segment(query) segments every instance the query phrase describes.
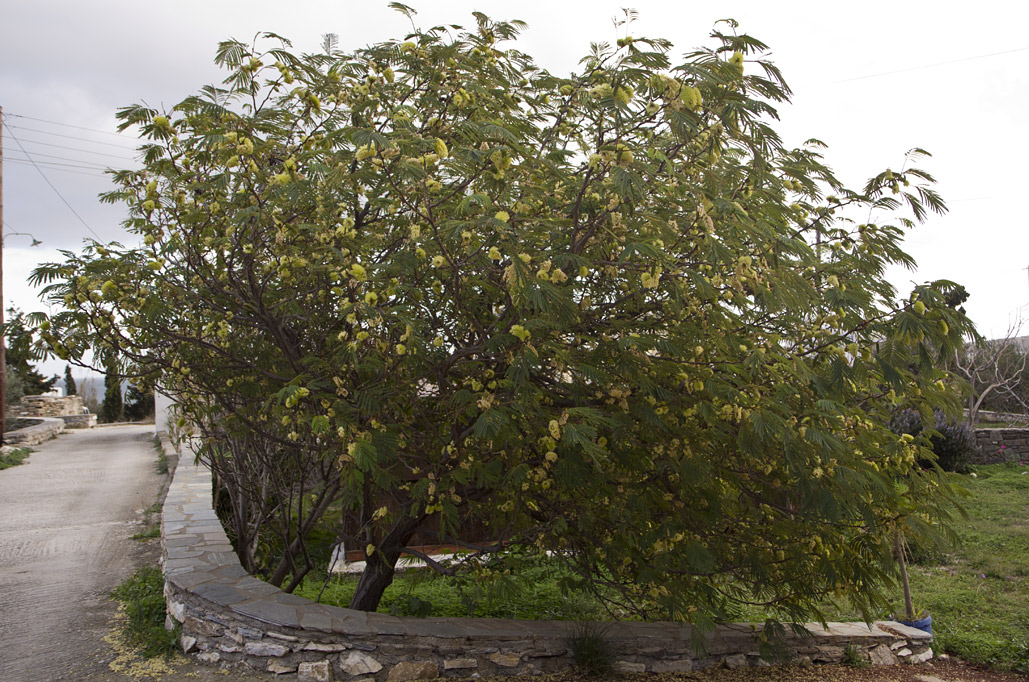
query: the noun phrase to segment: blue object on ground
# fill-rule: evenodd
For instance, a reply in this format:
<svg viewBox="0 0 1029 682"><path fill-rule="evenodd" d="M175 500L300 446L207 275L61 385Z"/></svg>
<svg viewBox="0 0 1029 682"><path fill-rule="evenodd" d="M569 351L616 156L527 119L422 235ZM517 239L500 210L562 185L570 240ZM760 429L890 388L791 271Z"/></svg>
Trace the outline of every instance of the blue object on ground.
<svg viewBox="0 0 1029 682"><path fill-rule="evenodd" d="M924 618L911 621L906 621L898 619L900 623L926 632L931 635L932 633L932 619L931 615L928 615Z"/></svg>

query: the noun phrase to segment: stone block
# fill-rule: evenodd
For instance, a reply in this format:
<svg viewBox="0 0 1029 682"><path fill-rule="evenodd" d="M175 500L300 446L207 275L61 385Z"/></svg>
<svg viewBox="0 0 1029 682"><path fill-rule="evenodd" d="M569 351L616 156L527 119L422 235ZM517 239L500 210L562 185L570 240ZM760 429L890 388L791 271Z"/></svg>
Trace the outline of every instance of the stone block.
<svg viewBox="0 0 1029 682"><path fill-rule="evenodd" d="M312 641L306 643L302 646L302 650L307 651L313 651L327 653L338 653L346 650L351 647L344 643L325 643Z"/></svg>
<svg viewBox="0 0 1029 682"><path fill-rule="evenodd" d="M471 658L461 658L455 659L445 660L443 665L445 670L468 669L473 669L478 667L478 663L477 659Z"/></svg>
<svg viewBox="0 0 1029 682"><path fill-rule="evenodd" d="M688 658L674 660L661 660L653 662L649 668L651 672L658 673L670 673L689 672L693 670L693 664L692 660Z"/></svg>
<svg viewBox="0 0 1029 682"><path fill-rule="evenodd" d="M926 650L920 653L914 654L906 658L904 662L911 664L918 664L923 663L929 660L933 657L933 652L931 648L927 648Z"/></svg>
<svg viewBox="0 0 1029 682"><path fill-rule="evenodd" d="M497 666L510 668L517 667L521 661L521 656L516 654L504 653L497 652L489 655L488 659Z"/></svg>
<svg viewBox="0 0 1029 682"><path fill-rule="evenodd" d="M735 669L744 668L748 666L747 657L743 654L733 654L724 658L723 663L726 668Z"/></svg>
<svg viewBox="0 0 1029 682"><path fill-rule="evenodd" d="M845 650L843 646L824 645L818 647L818 651L812 657L813 662L822 662L833 663L841 661L844 657Z"/></svg>
<svg viewBox="0 0 1029 682"><path fill-rule="evenodd" d="M188 654L196 650L197 646L197 638L187 635L182 635L180 638L180 643L183 653Z"/></svg>
<svg viewBox="0 0 1029 682"><path fill-rule="evenodd" d="M427 680L439 677L439 669L436 663L429 661L423 661L417 662L405 661L396 664L391 668L386 682L406 682L412 680Z"/></svg>
<svg viewBox="0 0 1029 682"><path fill-rule="evenodd" d="M297 672L298 666L295 664L289 664L284 662L279 659L272 659L268 661L266 669L269 672L276 674L289 674Z"/></svg>
<svg viewBox="0 0 1029 682"><path fill-rule="evenodd" d="M249 655L267 657L282 657L291 651L288 647L278 644L263 642L247 642L244 647L244 652Z"/></svg>
<svg viewBox="0 0 1029 682"><path fill-rule="evenodd" d="M878 666L894 665L898 663L898 659L888 645L884 644L879 644L868 651L871 664Z"/></svg>
<svg viewBox="0 0 1029 682"><path fill-rule="evenodd" d="M340 661L340 666L343 671L349 675L354 676L374 674L380 671L383 666L378 660L360 651L353 651Z"/></svg>
<svg viewBox="0 0 1029 682"><path fill-rule="evenodd" d="M210 637L216 637L221 635L223 630L221 626L206 620L198 619L191 616L186 616L183 622L184 630L188 632Z"/></svg>
<svg viewBox="0 0 1029 682"><path fill-rule="evenodd" d="M214 664L219 662L221 658L220 654L217 652L205 652L197 655L197 659L205 663L210 664Z"/></svg>
<svg viewBox="0 0 1029 682"><path fill-rule="evenodd" d="M298 682L331 682L332 678L332 668L327 660L314 662L306 662L300 663L297 670L298 678Z"/></svg>
<svg viewBox="0 0 1029 682"><path fill-rule="evenodd" d="M180 623L185 620L185 605L184 603L169 599L167 602L167 612Z"/></svg>
<svg viewBox="0 0 1029 682"><path fill-rule="evenodd" d="M642 663L620 660L613 663L613 671L619 674L631 674L646 673L646 665Z"/></svg>

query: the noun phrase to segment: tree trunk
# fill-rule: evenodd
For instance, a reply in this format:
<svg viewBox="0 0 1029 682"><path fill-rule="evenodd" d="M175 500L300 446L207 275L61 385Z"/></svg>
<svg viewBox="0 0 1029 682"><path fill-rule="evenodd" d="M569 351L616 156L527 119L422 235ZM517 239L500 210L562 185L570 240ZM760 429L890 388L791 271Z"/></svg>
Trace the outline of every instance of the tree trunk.
<svg viewBox="0 0 1029 682"><path fill-rule="evenodd" d="M396 524L383 539L372 555L366 558L366 567L362 574L355 592L349 605L350 609L375 612L386 588L392 583L396 563L407 544L423 522L424 516L413 519L406 518Z"/></svg>
<svg viewBox="0 0 1029 682"><path fill-rule="evenodd" d="M900 569L903 591L906 615L906 619L910 622L915 620L915 614L907 570L906 560L903 540L901 530L896 531L894 546L897 559Z"/></svg>

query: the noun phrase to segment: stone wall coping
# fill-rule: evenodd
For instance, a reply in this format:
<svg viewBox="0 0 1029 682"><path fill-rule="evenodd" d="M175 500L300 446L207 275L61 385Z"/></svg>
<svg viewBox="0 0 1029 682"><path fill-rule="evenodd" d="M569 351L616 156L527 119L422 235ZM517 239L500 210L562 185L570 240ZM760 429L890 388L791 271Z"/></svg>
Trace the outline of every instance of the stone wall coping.
<svg viewBox="0 0 1029 682"><path fill-rule="evenodd" d="M517 662L541 657L564 657L564 665L571 664L565 648L568 635L577 624L563 621L504 620L479 618L425 618L399 617L320 604L282 591L246 573L212 508L212 475L208 468L180 459L164 503L162 520L163 566L169 611L183 626L183 646L208 643L200 657L205 660L240 658L251 665L256 645L244 651L224 638L241 639L244 633L266 643L265 636L280 641L306 642L311 648L284 647L298 657L333 650L333 657L346 648L385 651L383 641L398 650L462 651L497 652L515 657L492 659L498 673L534 672ZM931 655L932 635L896 622L803 624L804 637L789 633L788 640L798 643L798 650L831 650L841 659L845 646L858 645L863 651L900 649L899 642L925 660ZM630 666L663 671L662 665L698 665L691 644L691 626L666 622L619 622L606 624L608 642ZM757 638L764 624L738 623L718 626L709 636L704 654L710 666L713 657L743 655L757 656ZM650 654L665 662L643 664Z"/></svg>
<svg viewBox="0 0 1029 682"><path fill-rule="evenodd" d="M7 444L18 445L34 445L50 439L65 430L65 421L59 418L49 417L26 417L26 419L40 420L42 423L10 431L4 433L4 440Z"/></svg>

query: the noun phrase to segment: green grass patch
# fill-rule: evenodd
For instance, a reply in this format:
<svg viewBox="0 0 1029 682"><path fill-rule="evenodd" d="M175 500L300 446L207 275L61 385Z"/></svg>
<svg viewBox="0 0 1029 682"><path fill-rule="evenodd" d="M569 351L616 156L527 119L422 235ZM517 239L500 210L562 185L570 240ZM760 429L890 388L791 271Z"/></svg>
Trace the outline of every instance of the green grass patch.
<svg viewBox="0 0 1029 682"><path fill-rule="evenodd" d="M955 524L962 543L940 565L911 567L911 584L918 606L932 612L936 647L970 661L1029 673L1029 467L1005 464L977 467L976 476L965 475L963 485L973 494L965 502L970 517Z"/></svg>
<svg viewBox="0 0 1029 682"><path fill-rule="evenodd" d="M17 448L5 454L0 454L0 470L7 469L22 464L28 458L32 451L30 448Z"/></svg>
<svg viewBox="0 0 1029 682"><path fill-rule="evenodd" d="M569 586L571 575L555 561L537 560L517 572L494 574L487 578L472 575L444 576L423 568L402 570L384 593L377 611L399 616L512 618L536 620L590 620L611 618L598 601L589 593ZM311 576L294 592L307 598L329 604L347 607L357 586L358 576L333 576L326 584L324 576Z"/></svg>
<svg viewBox="0 0 1029 682"><path fill-rule="evenodd" d="M156 526L153 526L144 531L135 534L131 536L131 539L139 541L145 541L157 538L160 536L160 528Z"/></svg>
<svg viewBox="0 0 1029 682"><path fill-rule="evenodd" d="M169 460L166 454L159 436L154 436L153 443L154 448L157 453L157 472L160 474L169 474Z"/></svg>
<svg viewBox="0 0 1029 682"><path fill-rule="evenodd" d="M127 617L123 633L125 637L131 644L140 648L142 655L146 658L153 658L159 656L169 656L177 651L180 632L178 627L170 631L165 629L166 605L163 590L163 580L160 570L155 567L149 566L140 569L112 591L111 596L120 602Z"/></svg>

